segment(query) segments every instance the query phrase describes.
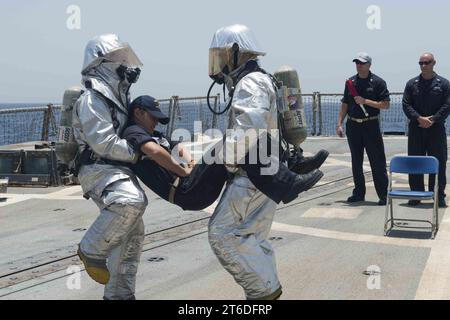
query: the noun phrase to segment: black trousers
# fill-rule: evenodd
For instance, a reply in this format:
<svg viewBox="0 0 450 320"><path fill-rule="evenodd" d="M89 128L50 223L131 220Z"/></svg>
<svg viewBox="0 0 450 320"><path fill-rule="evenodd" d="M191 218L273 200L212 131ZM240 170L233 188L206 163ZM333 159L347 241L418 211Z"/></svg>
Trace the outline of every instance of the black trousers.
<svg viewBox="0 0 450 320"><path fill-rule="evenodd" d="M446 163L448 159L447 140L445 125L438 123L427 129L419 128L415 122L411 122L409 126L408 143L408 155L429 156L433 156L437 158L439 162L439 167L438 184L439 188L438 192L439 198L443 199L445 197L446 177ZM409 182L411 190L418 191L425 191L423 175L409 175ZM429 191L433 190L435 183L435 175L429 175Z"/></svg>
<svg viewBox="0 0 450 320"><path fill-rule="evenodd" d="M185 210L201 210L211 205L219 197L223 187L228 177L227 171L223 165L217 164L207 165L203 163L195 166L190 176L181 178L179 186L176 190L174 199L174 203ZM155 162L149 159L143 159L130 167L136 175L145 185L162 198L168 201L171 188L177 177L176 175L160 166Z"/></svg>
<svg viewBox="0 0 450 320"><path fill-rule="evenodd" d="M365 179L363 173L363 169L364 149L369 159L376 191L379 198L383 199L387 197L388 179L386 165L386 159L383 140L378 120L371 120L366 122L360 123L355 122L349 119L346 125L346 133L351 154L352 160L352 170L355 187L352 194L357 197L364 197L366 193Z"/></svg>

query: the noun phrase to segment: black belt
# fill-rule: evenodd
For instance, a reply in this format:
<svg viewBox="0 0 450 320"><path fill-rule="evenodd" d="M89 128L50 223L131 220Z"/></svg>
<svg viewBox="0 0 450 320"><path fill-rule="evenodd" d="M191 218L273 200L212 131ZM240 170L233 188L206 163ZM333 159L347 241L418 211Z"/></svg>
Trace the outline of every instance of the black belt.
<svg viewBox="0 0 450 320"><path fill-rule="evenodd" d="M81 154L79 161L79 166L97 164L105 164L119 166L127 166L127 164L123 162L119 161L112 160L99 157L90 149L86 147Z"/></svg>
<svg viewBox="0 0 450 320"><path fill-rule="evenodd" d="M373 120L378 120L379 118L379 116L372 116L374 117L362 118L357 118L349 117L350 120L355 121L353 122L361 123Z"/></svg>

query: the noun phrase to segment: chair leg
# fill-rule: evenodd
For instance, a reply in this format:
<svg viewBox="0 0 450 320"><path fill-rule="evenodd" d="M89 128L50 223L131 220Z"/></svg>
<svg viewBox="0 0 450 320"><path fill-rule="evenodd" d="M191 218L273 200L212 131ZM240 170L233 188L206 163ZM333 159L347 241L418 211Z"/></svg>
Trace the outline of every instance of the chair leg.
<svg viewBox="0 0 450 320"><path fill-rule="evenodd" d="M432 232L431 237L432 240L436 238L435 237L437 232L438 225L437 227L437 222L435 218L436 214L435 212L435 208L433 208L432 228Z"/></svg>
<svg viewBox="0 0 450 320"><path fill-rule="evenodd" d="M439 213L438 202L436 198L434 202L433 213L433 230L432 239L434 239L436 235L439 228Z"/></svg>
<svg viewBox="0 0 450 320"><path fill-rule="evenodd" d="M439 216L438 197L438 175L437 173L435 177L434 196L433 218L434 226L433 224L434 229L433 236L432 234L433 239L434 239L439 228Z"/></svg>
<svg viewBox="0 0 450 320"><path fill-rule="evenodd" d="M384 234L386 237L387 233L387 227L389 216L389 209L390 199L388 196L387 200L385 212L384 230Z"/></svg>
<svg viewBox="0 0 450 320"><path fill-rule="evenodd" d="M393 201L394 200L390 199L390 208L391 224L391 229L395 228L394 227L394 223L393 208Z"/></svg>
<svg viewBox="0 0 450 320"><path fill-rule="evenodd" d="M439 209L437 206L436 211L436 231L440 230L439 229Z"/></svg>

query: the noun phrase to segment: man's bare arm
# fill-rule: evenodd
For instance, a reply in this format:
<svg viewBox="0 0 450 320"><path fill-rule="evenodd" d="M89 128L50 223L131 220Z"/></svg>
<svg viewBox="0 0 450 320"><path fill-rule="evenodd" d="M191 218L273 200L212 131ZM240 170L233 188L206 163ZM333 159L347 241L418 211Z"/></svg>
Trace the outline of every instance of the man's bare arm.
<svg viewBox="0 0 450 320"><path fill-rule="evenodd" d="M390 102L388 101L375 101L368 99L363 98L359 96L357 97L355 97L355 102L358 104L364 104L374 108L382 110L385 109L389 109L390 105Z"/></svg>
<svg viewBox="0 0 450 320"><path fill-rule="evenodd" d="M145 154L151 159L155 161L157 164L181 177L184 177L190 174L191 168L184 168L173 159L170 153L163 148L155 142L150 141L146 143L141 146L141 151Z"/></svg>
<svg viewBox="0 0 450 320"><path fill-rule="evenodd" d="M348 110L348 106L346 103L342 103L340 113L339 111L338 117L338 121L337 125L336 132L339 137L343 137L344 135L342 124L344 120L347 115Z"/></svg>
<svg viewBox="0 0 450 320"><path fill-rule="evenodd" d="M190 153L186 148L180 145L177 145L178 149L178 153L180 158L184 159L187 163L191 163L193 160Z"/></svg>

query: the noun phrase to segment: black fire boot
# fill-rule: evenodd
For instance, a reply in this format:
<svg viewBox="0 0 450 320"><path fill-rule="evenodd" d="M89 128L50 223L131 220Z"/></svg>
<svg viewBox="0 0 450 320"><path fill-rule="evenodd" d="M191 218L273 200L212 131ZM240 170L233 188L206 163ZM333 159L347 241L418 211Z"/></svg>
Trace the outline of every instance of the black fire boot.
<svg viewBox="0 0 450 320"><path fill-rule="evenodd" d="M311 172L315 169L319 169L325 161L329 155L329 152L325 150L320 150L317 154L311 157L305 157L301 154L295 154L288 159L288 165L289 169L298 174L303 174Z"/></svg>
<svg viewBox="0 0 450 320"><path fill-rule="evenodd" d="M282 201L286 204L297 198L299 193L309 190L312 187L323 177L323 173L317 169L307 174L296 174L287 168L287 166L280 164L278 172L273 175L261 175L260 169L264 167L258 164L254 165L244 165L240 166L246 171L248 177L255 187L271 199L278 204Z"/></svg>
<svg viewBox="0 0 450 320"><path fill-rule="evenodd" d="M294 182L292 186L283 199L283 203L286 204L292 201L297 198L299 193L304 192L308 190L314 186L323 176L323 172L315 168L314 170L306 174L301 174L297 175Z"/></svg>

